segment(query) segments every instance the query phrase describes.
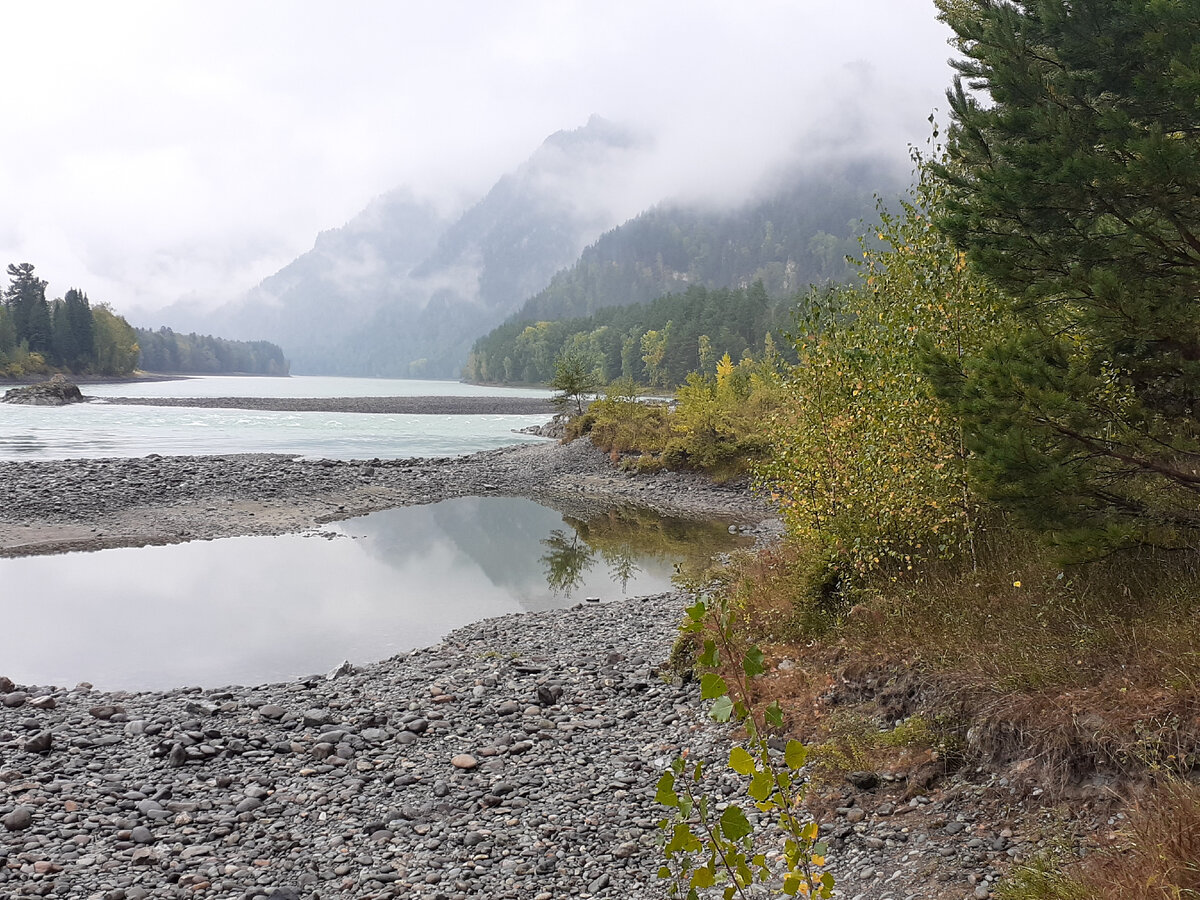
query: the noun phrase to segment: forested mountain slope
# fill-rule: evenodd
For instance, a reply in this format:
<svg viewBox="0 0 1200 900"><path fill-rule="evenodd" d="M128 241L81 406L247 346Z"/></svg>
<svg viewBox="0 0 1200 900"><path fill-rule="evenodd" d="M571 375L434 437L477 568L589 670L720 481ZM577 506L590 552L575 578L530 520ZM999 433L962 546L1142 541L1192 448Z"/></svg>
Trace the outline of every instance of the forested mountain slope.
<svg viewBox="0 0 1200 900"><path fill-rule="evenodd" d="M849 273L845 256L856 255L860 221L872 219L876 197L897 193L901 186L893 167L880 161L861 161L816 169L801 169L776 180L776 186L737 208L728 210L663 203L610 231L585 250L575 265L557 274L546 288L524 303L516 317L523 321L553 320L589 315L600 308L648 301L695 285L709 288L744 287L761 280L769 296L788 296L812 283L845 279Z"/></svg>
<svg viewBox="0 0 1200 900"><path fill-rule="evenodd" d="M736 209L726 210L663 203L605 234L503 324L474 343L464 374L469 380L498 383L547 381L554 376L554 358L565 349L580 354L596 366L604 380L624 375L642 383L678 384L694 369L714 370L715 359L761 353L768 332L779 350L784 348L783 334L790 325L790 310L809 285L846 280L853 268L847 258L858 256L863 223L874 218L876 197L900 191L898 180L890 167L878 162L856 162L834 167L793 172L774 189ZM645 360L662 353L657 364Z"/></svg>

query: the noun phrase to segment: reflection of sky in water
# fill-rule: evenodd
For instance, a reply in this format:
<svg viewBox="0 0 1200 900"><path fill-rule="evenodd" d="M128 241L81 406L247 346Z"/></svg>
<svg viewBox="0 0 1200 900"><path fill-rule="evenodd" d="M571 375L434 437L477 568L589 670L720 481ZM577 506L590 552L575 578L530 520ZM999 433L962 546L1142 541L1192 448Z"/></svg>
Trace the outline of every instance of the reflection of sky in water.
<svg viewBox="0 0 1200 900"><path fill-rule="evenodd" d="M545 538L565 524L560 514L526 500L510 498L465 498L432 505L389 510L330 526L332 537L308 536L257 537L18 559L0 559L0 608L6 624L0 636L0 672L19 682L70 685L85 679L104 689L264 683L327 670L346 658L363 663L436 642L449 630L478 619L516 611L570 605L589 595L612 599L624 593L601 556L571 593L553 593L545 582ZM669 589L673 560L657 557L638 560L639 570L624 588L628 596Z"/></svg>

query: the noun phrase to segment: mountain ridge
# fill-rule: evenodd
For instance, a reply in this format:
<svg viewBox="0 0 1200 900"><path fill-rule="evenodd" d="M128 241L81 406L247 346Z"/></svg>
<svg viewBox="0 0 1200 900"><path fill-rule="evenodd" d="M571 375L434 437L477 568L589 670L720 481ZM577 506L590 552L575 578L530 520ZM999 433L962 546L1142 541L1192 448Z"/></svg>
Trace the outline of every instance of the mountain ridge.
<svg viewBox="0 0 1200 900"><path fill-rule="evenodd" d="M841 256L854 236L849 222L865 215L883 178L879 161L779 173L764 182L758 198L731 210L663 199L649 208L636 203L629 184L644 175L652 144L632 130L593 115L583 127L551 133L522 164L501 175L485 195L456 215L447 215L407 187L383 193L344 225L319 232L312 247L233 302L202 316L176 308L166 319L176 331L199 330L242 340L268 340L283 347L295 373L405 377L459 377L475 341L514 315L556 318L585 315L607 305L640 302L693 285L740 288L761 279L773 295L792 292L809 281L841 276ZM622 206L643 210L629 219Z"/></svg>

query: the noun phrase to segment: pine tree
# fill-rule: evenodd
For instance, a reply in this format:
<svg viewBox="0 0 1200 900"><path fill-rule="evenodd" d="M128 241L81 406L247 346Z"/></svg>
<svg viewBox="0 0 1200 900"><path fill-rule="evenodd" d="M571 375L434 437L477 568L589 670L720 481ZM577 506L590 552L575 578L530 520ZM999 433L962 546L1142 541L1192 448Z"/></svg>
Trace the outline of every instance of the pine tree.
<svg viewBox="0 0 1200 900"><path fill-rule="evenodd" d="M8 264L7 271L11 283L4 293L4 302L10 313L18 342L27 341L33 350L44 349L49 343L50 332L49 311L46 307L44 321L39 306L45 306L45 289L47 283L34 274L34 267L31 263ZM34 346L35 339L41 346ZM34 340L30 340L32 328Z"/></svg>
<svg viewBox="0 0 1200 900"><path fill-rule="evenodd" d="M1193 542L1200 526L1200 92L1200 20L1193 0L1027 0L941 0L942 17L954 30L963 55L950 99L953 121L947 145L950 163L942 169L950 194L937 224L967 253L971 266L1012 297L1021 328L961 367L942 365L938 390L956 405L968 428L977 483L1035 525L1095 552L1124 541Z"/></svg>
<svg viewBox="0 0 1200 900"><path fill-rule="evenodd" d="M67 362L75 371L81 371L92 363L94 352L94 326L92 313L87 295L74 288L67 291L64 299L66 320L71 333L71 339L76 355Z"/></svg>

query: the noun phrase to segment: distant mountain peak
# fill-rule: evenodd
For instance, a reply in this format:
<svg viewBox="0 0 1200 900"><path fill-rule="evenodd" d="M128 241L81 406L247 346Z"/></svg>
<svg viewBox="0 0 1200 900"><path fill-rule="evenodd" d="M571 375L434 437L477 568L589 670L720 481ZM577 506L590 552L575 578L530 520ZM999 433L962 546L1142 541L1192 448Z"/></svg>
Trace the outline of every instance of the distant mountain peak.
<svg viewBox="0 0 1200 900"><path fill-rule="evenodd" d="M592 114L584 125L574 129L565 129L554 132L543 141L542 147L577 148L588 144L605 146L618 149L630 149L649 144L646 139L631 129L607 119L597 114Z"/></svg>
<svg viewBox="0 0 1200 900"><path fill-rule="evenodd" d="M378 196L344 225L320 232L311 249L266 279L240 299L205 318L202 328L248 339L269 339L283 346L298 373L457 376L472 341L516 309L528 297L545 287L555 272L573 263L584 246L618 223L608 201L608 185L618 183L646 142L632 131L599 116L591 116L585 125L551 134L519 166L501 176L484 197L449 221L432 204L404 186Z"/></svg>

